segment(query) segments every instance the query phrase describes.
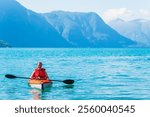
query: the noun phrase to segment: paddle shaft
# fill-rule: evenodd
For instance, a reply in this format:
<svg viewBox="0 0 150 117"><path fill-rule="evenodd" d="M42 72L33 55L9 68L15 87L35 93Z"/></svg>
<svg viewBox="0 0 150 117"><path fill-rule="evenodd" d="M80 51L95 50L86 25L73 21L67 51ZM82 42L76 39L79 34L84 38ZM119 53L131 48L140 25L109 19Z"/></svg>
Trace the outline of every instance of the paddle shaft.
<svg viewBox="0 0 150 117"><path fill-rule="evenodd" d="M20 77L9 74L6 74L5 77L8 78L13 79L17 78L26 79L31 79L27 77ZM74 80L69 79L67 80L50 80L53 81L62 82L66 84L73 84L74 82Z"/></svg>
<svg viewBox="0 0 150 117"><path fill-rule="evenodd" d="M24 79L31 79L27 77L15 77L17 78L21 79L19 78Z"/></svg>
<svg viewBox="0 0 150 117"><path fill-rule="evenodd" d="M53 81L64 82L61 80L51 80Z"/></svg>

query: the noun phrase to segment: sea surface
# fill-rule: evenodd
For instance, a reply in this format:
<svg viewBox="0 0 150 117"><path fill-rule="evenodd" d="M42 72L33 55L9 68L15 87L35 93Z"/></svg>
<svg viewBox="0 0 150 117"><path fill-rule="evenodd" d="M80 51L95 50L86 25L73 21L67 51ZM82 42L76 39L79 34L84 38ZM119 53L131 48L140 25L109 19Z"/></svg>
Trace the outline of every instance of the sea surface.
<svg viewBox="0 0 150 117"><path fill-rule="evenodd" d="M47 100L150 100L150 49L140 48L134 48L114 49L102 48L98 49L96 48L92 49L88 48L70 49L58 49L30 48L25 49L23 48L6 48L4 49L0 49L0 100L32 100L36 99ZM22 77L29 77L39 61L43 62L43 66L46 70L48 74L50 79L57 80L73 79L75 81L74 85L69 86L61 82L53 82L53 85L49 88L43 91L32 88L28 86L28 80L19 78L17 79L8 79L3 76L6 74L11 74Z"/></svg>

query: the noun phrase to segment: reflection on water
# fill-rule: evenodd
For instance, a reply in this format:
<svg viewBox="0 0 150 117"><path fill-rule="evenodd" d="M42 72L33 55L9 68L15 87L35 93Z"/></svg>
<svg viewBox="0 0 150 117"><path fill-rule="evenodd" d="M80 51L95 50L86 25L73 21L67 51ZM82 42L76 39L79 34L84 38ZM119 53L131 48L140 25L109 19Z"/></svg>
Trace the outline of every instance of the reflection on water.
<svg viewBox="0 0 150 117"><path fill-rule="evenodd" d="M32 88L30 91L30 92L32 95L32 99L35 100L41 100L45 99L45 94L48 93L48 94L52 93L51 89L53 88L51 87L47 88L46 88L43 90ZM73 89L74 87L74 85L64 85L57 88L61 89L59 88L68 89Z"/></svg>
<svg viewBox="0 0 150 117"><path fill-rule="evenodd" d="M41 97L42 91L37 89L31 89L30 92L33 96L33 99L36 100L41 100Z"/></svg>
<svg viewBox="0 0 150 117"><path fill-rule="evenodd" d="M43 89L45 90L35 89L35 88L30 90L31 95L32 93L33 98L31 99L36 100L42 100L42 98L43 100L42 95L44 95L44 93L49 92L51 91L51 87L47 88Z"/></svg>

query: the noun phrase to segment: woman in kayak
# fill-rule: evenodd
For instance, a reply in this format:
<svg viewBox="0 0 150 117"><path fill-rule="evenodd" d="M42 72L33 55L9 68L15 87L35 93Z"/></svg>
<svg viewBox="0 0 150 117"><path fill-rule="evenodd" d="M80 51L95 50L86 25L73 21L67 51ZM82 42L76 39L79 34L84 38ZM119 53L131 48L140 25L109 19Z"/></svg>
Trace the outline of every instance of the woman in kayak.
<svg viewBox="0 0 150 117"><path fill-rule="evenodd" d="M32 80L48 80L48 76L46 71L43 67L42 69L42 62L38 62L37 67L33 72L30 78Z"/></svg>

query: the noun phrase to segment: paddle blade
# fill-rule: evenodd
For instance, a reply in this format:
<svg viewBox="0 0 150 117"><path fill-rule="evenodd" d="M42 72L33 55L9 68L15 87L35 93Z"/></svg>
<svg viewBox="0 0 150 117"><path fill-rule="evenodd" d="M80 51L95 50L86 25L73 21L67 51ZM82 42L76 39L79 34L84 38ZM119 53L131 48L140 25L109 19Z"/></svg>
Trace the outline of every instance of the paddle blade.
<svg viewBox="0 0 150 117"><path fill-rule="evenodd" d="M12 78L10 79L17 78L16 76L10 74L6 74L5 77L8 78Z"/></svg>
<svg viewBox="0 0 150 117"><path fill-rule="evenodd" d="M73 84L74 82L74 80L64 80L63 82L66 84Z"/></svg>

